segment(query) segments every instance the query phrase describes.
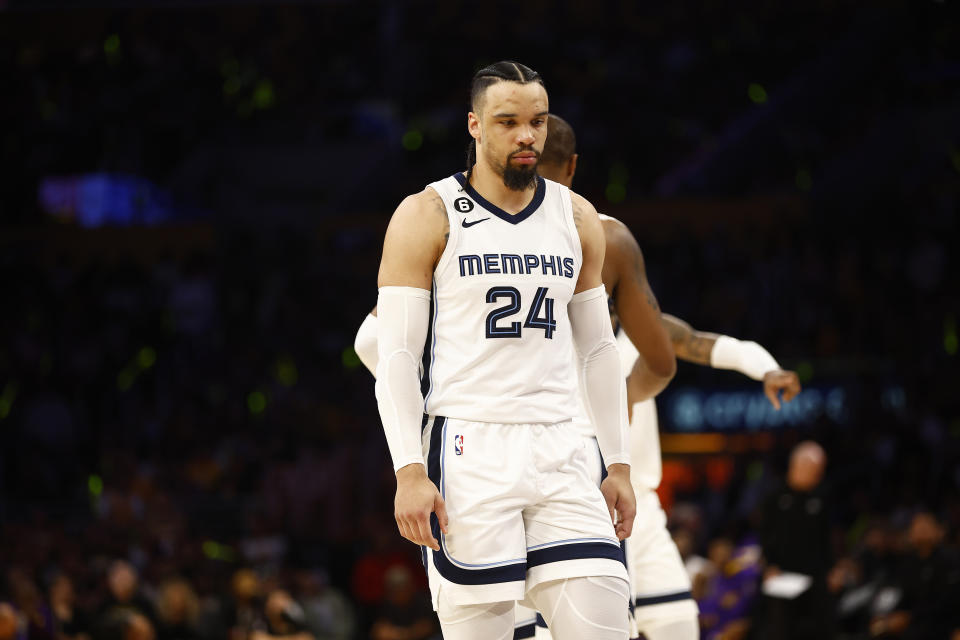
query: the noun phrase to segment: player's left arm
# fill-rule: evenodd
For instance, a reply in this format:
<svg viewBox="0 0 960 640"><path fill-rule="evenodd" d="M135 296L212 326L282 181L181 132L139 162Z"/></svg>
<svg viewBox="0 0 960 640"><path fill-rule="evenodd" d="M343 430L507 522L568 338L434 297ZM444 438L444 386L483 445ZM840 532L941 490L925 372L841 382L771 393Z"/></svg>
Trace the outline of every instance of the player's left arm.
<svg viewBox="0 0 960 640"><path fill-rule="evenodd" d="M799 378L795 371L782 369L772 355L761 345L752 341L742 341L725 335L695 330L689 323L668 314L662 314L662 323L669 333L678 358L691 362L720 369L731 369L762 382L765 395L775 409L779 410L782 402L790 402L801 390Z"/></svg>
<svg viewBox="0 0 960 640"><path fill-rule="evenodd" d="M622 222L610 219L603 223L607 247L605 260L609 271L616 280L612 285L614 305L620 323L630 340L637 348L639 355L627 380L628 398L629 405L653 397L666 387L676 373L676 359L669 335L661 322L660 308L647 278L645 263L640 247L632 233Z"/></svg>
<svg viewBox="0 0 960 640"><path fill-rule="evenodd" d="M571 192L574 218L582 247L582 265L574 296L567 307L574 342L582 368L586 408L596 433L601 452L607 464L608 475L601 485L618 538L622 540L630 535L636 510L636 502L630 480L628 427L625 383L620 371L620 359L612 329L602 277L605 243L602 225L595 209L587 200Z"/></svg>
<svg viewBox="0 0 960 640"><path fill-rule="evenodd" d="M375 306L361 324L355 337L354 344L354 350L364 366L376 377L376 369L379 362L377 336L377 309Z"/></svg>

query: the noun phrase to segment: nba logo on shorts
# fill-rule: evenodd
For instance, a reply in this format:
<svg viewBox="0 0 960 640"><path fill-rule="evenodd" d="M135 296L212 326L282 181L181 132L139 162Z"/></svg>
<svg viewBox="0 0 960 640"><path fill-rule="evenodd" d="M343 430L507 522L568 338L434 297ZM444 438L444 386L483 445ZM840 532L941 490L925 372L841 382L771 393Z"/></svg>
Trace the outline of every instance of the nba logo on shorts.
<svg viewBox="0 0 960 640"><path fill-rule="evenodd" d="M455 435L454 440L455 454L459 456L463 453L463 435Z"/></svg>

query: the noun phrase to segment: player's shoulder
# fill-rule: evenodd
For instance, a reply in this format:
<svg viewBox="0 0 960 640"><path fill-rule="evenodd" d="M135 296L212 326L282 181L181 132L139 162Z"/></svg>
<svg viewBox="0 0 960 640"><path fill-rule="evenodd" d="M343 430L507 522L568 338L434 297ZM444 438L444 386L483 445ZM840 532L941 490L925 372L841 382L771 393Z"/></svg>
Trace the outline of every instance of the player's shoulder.
<svg viewBox="0 0 960 640"><path fill-rule="evenodd" d="M613 242L636 241L628 226L618 219L605 214L598 214L602 226L604 230L604 234L608 242L615 241Z"/></svg>
<svg viewBox="0 0 960 640"><path fill-rule="evenodd" d="M393 215L394 219L404 220L409 219L418 219L422 217L426 214L434 214L439 211L445 213L446 209L445 205L441 196L434 188L427 186L422 191L406 196L398 206Z"/></svg>
<svg viewBox="0 0 960 640"><path fill-rule="evenodd" d="M622 257L631 257L640 252L638 241L628 226L617 218L603 214L598 214L603 228L607 249L607 259L616 260Z"/></svg>
<svg viewBox="0 0 960 640"><path fill-rule="evenodd" d="M578 208L585 212L589 212L594 217L599 217L596 209L590 201L578 193L571 189L569 191L571 199L571 202L575 210Z"/></svg>
<svg viewBox="0 0 960 640"><path fill-rule="evenodd" d="M577 228L582 230L583 224L589 224L592 228L599 224L599 217L596 209L589 200L572 190L569 190L573 215Z"/></svg>
<svg viewBox="0 0 960 640"><path fill-rule="evenodd" d="M607 235L630 233L629 229L623 222L616 218L603 213L598 213L598 216L602 224Z"/></svg>
<svg viewBox="0 0 960 640"><path fill-rule="evenodd" d="M402 207L407 208L414 208L435 207L439 205L443 205L443 200L441 196L433 186L428 186L419 192L409 195L403 200L398 208Z"/></svg>

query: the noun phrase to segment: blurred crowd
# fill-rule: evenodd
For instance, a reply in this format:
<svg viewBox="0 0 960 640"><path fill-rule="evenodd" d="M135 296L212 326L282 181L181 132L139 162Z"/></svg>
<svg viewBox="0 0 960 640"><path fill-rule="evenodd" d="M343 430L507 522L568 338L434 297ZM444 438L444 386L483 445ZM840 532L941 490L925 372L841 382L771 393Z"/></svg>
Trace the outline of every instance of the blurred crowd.
<svg viewBox="0 0 960 640"><path fill-rule="evenodd" d="M373 399L372 380L351 351L353 332L374 302L379 231L345 222L341 228L310 235L253 235L225 230L196 243L189 227L158 249L150 230L132 231L108 260L86 247L102 232L84 232L58 250L40 254L11 242L0 259L6 309L0 318L0 406L5 445L0 449L2 534L0 600L17 638L87 634L94 638L237 638L308 634L316 638L430 637L436 632L417 550L399 537L392 519L393 478ZM828 454L825 515L831 596L839 605L838 628L858 638L878 625L893 588L910 608L923 601L923 559L946 571L960 532L960 429L949 379L941 380L951 361L939 335L925 336L924 323L941 323L935 308L917 298L917 312L868 321L897 289L914 296L946 296L943 272L904 267L896 260L917 260L936 241L924 236L891 252L839 242L837 250L797 230L746 226L700 237L668 227L650 235L646 261L662 304L702 327L760 340L789 367L807 357L813 374L852 380L859 390L843 424L822 417L814 424L775 432L772 449L729 455L668 458L667 467L682 467L692 480L672 487L671 522L693 571L708 635L729 638L757 613L765 498L778 487L790 447L803 435L821 442ZM684 366L676 383L708 386L725 374ZM903 386L900 402L882 402L882 390L892 378ZM878 372L847 366L847 362L871 362ZM743 255L736 242L746 236L753 252ZM873 259L892 261L878 278ZM415 629L419 635L396 636L396 628ZM819 298L843 301L826 308Z"/></svg>
<svg viewBox="0 0 960 640"><path fill-rule="evenodd" d="M317 215L392 208L397 198L461 167L466 143L465 112L469 78L477 68L508 55L535 67L547 81L552 109L573 124L579 141L581 187L593 201L615 203L640 196L735 195L777 192L810 193L829 204L837 190L875 198L878 186L903 191L954 175L957 149L956 96L950 45L959 38L956 22L945 18L942 4L820 2L816 7L779 5L753 0L734 7L712 1L645 6L611 0L503 5L503 10L478 11L468 2L385 1L350 5L312 1L277 5L197 3L190 7L107 9L20 11L21 1L10 0L0 23L0 70L8 98L0 103L0 121L17 123L0 132L0 198L8 219L37 220L37 184L44 176L94 172L135 174L169 189L180 203L230 219L296 223ZM853 216L856 208L838 207L841 216Z"/></svg>
<svg viewBox="0 0 960 640"><path fill-rule="evenodd" d="M956 69L957 23L941 16L942 3L871 5L831 1L789 8L752 0L733 10L725 3L534 2L490 12L462 2L311 3L175 8L38 10L49 2L0 1L0 122L0 193L0 640L433 639L438 634L417 549L400 538L392 518L394 482L374 400L373 381L351 349L354 331L375 302L376 269L386 215L404 195L461 167L468 78L475 68L508 54L529 64L546 77L553 109L575 125L580 161L575 188L634 229L661 307L701 329L759 341L810 387L827 381L849 390L845 414L772 431L766 448L666 457L663 501L692 579L706 639L775 638L792 621L808 619L844 638L958 638L956 613L960 535L960 408L955 377L960 312L953 245L960 202ZM43 178L101 172L140 176L168 190L183 211L207 211L207 223L165 228L80 231L53 221L37 205ZM738 375L682 364L674 385L748 388ZM768 581L792 573L813 577L806 599L776 598ZM825 457L799 456L790 453L807 438L820 444ZM690 204L688 196L746 198ZM516 48L502 53L504 32Z"/></svg>

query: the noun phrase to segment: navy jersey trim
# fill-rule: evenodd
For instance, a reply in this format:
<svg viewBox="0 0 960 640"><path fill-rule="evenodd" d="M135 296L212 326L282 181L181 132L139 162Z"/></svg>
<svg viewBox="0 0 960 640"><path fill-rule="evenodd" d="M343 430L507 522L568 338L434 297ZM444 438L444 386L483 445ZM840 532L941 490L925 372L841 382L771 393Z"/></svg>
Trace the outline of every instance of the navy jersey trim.
<svg viewBox="0 0 960 640"><path fill-rule="evenodd" d="M621 547L612 543L594 542L587 543L571 543L527 551L527 566L531 568L548 563L570 560L603 558L617 561L625 564L625 557Z"/></svg>
<svg viewBox="0 0 960 640"><path fill-rule="evenodd" d="M422 358L421 387L421 393L425 403L432 391L432 366L434 358L433 353L435 338L435 327L437 318L436 297L436 282L434 279L431 292L429 312L430 323L428 326L428 331L425 341Z"/></svg>
<svg viewBox="0 0 960 640"><path fill-rule="evenodd" d="M535 626L543 628L547 630L548 626L546 622L541 613L537 612L536 617L536 621Z"/></svg>
<svg viewBox="0 0 960 640"><path fill-rule="evenodd" d="M448 558L441 543L441 551L432 551L434 565L441 576L450 582L463 585L477 585L523 581L526 577L526 562L519 562L500 566L469 569L458 567ZM436 416L433 422L427 459L427 470L429 479L440 489L442 465L441 457L443 428L448 418L441 416ZM432 513L430 517L431 531L435 539L442 542L441 532L436 514Z"/></svg>
<svg viewBox="0 0 960 640"><path fill-rule="evenodd" d="M683 591L674 593L647 597L639 597L634 600L634 604L635 608L685 600L693 598L691 591Z"/></svg>
<svg viewBox="0 0 960 640"><path fill-rule="evenodd" d="M511 214L491 203L481 196L466 179L463 174L459 172L453 175L466 193L483 208L499 218L514 225L518 224L532 215L541 205L545 197L546 187L545 180L540 176L536 176L537 184L534 196L530 203L522 210L516 214Z"/></svg>
<svg viewBox="0 0 960 640"><path fill-rule="evenodd" d="M515 627L513 638L516 640L523 640L535 637L536 629L536 623L530 623L519 627Z"/></svg>
<svg viewBox="0 0 960 640"><path fill-rule="evenodd" d="M608 477L608 473L606 465L601 451L599 451L599 443L597 443L598 453L599 453L600 471L601 471L600 480L601 484Z"/></svg>

